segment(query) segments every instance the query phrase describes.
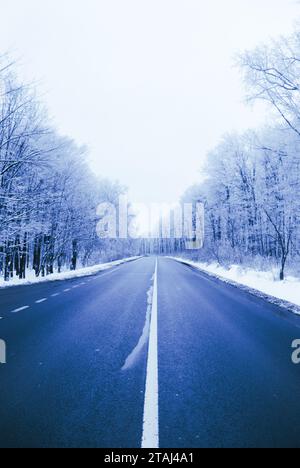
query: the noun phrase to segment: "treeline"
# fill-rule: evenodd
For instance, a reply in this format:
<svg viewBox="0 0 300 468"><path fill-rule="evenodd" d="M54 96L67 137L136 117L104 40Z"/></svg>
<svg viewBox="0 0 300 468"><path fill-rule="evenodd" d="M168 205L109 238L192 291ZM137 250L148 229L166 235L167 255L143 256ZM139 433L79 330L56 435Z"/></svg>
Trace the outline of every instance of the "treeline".
<svg viewBox="0 0 300 468"><path fill-rule="evenodd" d="M100 180L91 172L86 161L86 148L80 148L70 139L61 137L50 125L46 114L31 88L20 84L14 75L14 65L7 62L7 57L0 60L0 109L0 274L6 281L15 276L25 278L27 269L34 269L36 276L49 274L64 269L76 269L78 265L86 266L102 261L110 261L131 254L131 246L129 242L99 239L96 232L97 215L96 210L98 204L104 202L116 203L120 194L125 192L124 188L117 183Z"/></svg>
<svg viewBox="0 0 300 468"><path fill-rule="evenodd" d="M184 196L184 201L204 201L206 209L206 226L205 247L202 251L192 254L199 259L209 261L213 259L226 265L234 263L246 264L263 268L273 265L279 265L280 278L284 279L287 265L299 274L300 232L300 33L296 32L289 37L280 39L267 46L260 47L253 51L244 53L238 61L243 73L250 100L262 100L269 104L270 114L266 128L255 132L248 132L242 135L229 135L208 155L204 182L189 189Z"/></svg>

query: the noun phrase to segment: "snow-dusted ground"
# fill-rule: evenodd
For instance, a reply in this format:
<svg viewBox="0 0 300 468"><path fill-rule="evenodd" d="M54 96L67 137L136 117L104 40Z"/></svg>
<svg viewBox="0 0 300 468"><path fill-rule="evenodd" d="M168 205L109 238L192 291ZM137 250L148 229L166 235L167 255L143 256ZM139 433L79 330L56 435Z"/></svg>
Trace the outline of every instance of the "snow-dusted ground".
<svg viewBox="0 0 300 468"><path fill-rule="evenodd" d="M137 259L141 257L131 257L124 259L120 260L101 264L90 267L82 268L75 271L64 271L60 273L55 273L51 275L44 277L36 277L34 271L28 271L26 274L26 279L22 280L15 278L6 283L1 277L0 282L0 288L10 287L14 286L27 285L49 281L65 280L79 277L90 276L100 272L122 264Z"/></svg>
<svg viewBox="0 0 300 468"><path fill-rule="evenodd" d="M215 263L210 264L198 263L182 258L173 258L176 260L183 262L209 274L217 277L223 281L245 288L251 292L260 296L264 297L270 301L290 309L295 313L300 314L300 279L289 276L283 281L277 280L278 276L278 270L274 271L264 272L246 268L236 265L234 265L227 269Z"/></svg>

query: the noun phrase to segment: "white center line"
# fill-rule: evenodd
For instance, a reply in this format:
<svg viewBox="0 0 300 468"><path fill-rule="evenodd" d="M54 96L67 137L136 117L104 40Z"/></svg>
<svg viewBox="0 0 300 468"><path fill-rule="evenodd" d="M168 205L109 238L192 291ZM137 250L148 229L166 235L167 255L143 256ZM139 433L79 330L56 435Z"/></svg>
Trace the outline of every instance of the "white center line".
<svg viewBox="0 0 300 468"><path fill-rule="evenodd" d="M46 299L48 298L43 298L34 302L37 304L40 304L48 300Z"/></svg>
<svg viewBox="0 0 300 468"><path fill-rule="evenodd" d="M153 295L151 318L149 343L147 369L146 383L144 407L143 430L142 443L141 448L159 448L159 414L158 391L158 337L157 314L158 316L157 303L158 294L157 285L157 279L158 261L156 260L155 272L154 276Z"/></svg>
<svg viewBox="0 0 300 468"><path fill-rule="evenodd" d="M69 288L66 289L65 288L63 292L68 292L72 290Z"/></svg>
<svg viewBox="0 0 300 468"><path fill-rule="evenodd" d="M55 293L50 296L52 297L56 297L60 295L60 293Z"/></svg>
<svg viewBox="0 0 300 468"><path fill-rule="evenodd" d="M16 313L20 312L29 308L28 304L27 306L24 306L19 308L12 311L12 313Z"/></svg>

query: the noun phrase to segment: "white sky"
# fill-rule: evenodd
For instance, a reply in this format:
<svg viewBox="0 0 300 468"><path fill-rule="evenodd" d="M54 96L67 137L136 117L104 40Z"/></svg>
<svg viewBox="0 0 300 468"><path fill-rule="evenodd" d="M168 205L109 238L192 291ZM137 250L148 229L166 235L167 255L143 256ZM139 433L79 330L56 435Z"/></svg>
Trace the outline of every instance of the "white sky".
<svg viewBox="0 0 300 468"><path fill-rule="evenodd" d="M262 109L256 108L252 110L243 104L244 93L238 70L233 67L233 59L237 51L253 47L273 36L291 31L294 22L300 15L300 6L293 0L47 0L0 0L1 26L0 31L0 54L10 49L15 57L22 59L22 71L27 79L40 81L39 89L60 131L89 146L91 150L91 163L96 172L103 176L119 180L129 186L131 197L138 202L175 202L188 186L200 179L199 169L207 151L216 145L222 134L232 130L241 130L257 125L265 119Z"/></svg>

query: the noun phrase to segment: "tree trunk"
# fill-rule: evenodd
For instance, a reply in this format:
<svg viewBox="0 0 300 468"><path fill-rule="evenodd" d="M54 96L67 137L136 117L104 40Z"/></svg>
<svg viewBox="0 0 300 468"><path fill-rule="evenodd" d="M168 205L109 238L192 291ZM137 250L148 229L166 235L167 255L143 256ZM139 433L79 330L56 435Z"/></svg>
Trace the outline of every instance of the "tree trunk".
<svg viewBox="0 0 300 468"><path fill-rule="evenodd" d="M77 264L78 248L77 241L75 240L73 240L72 245L72 251L71 266L71 270L74 271L76 270Z"/></svg>

